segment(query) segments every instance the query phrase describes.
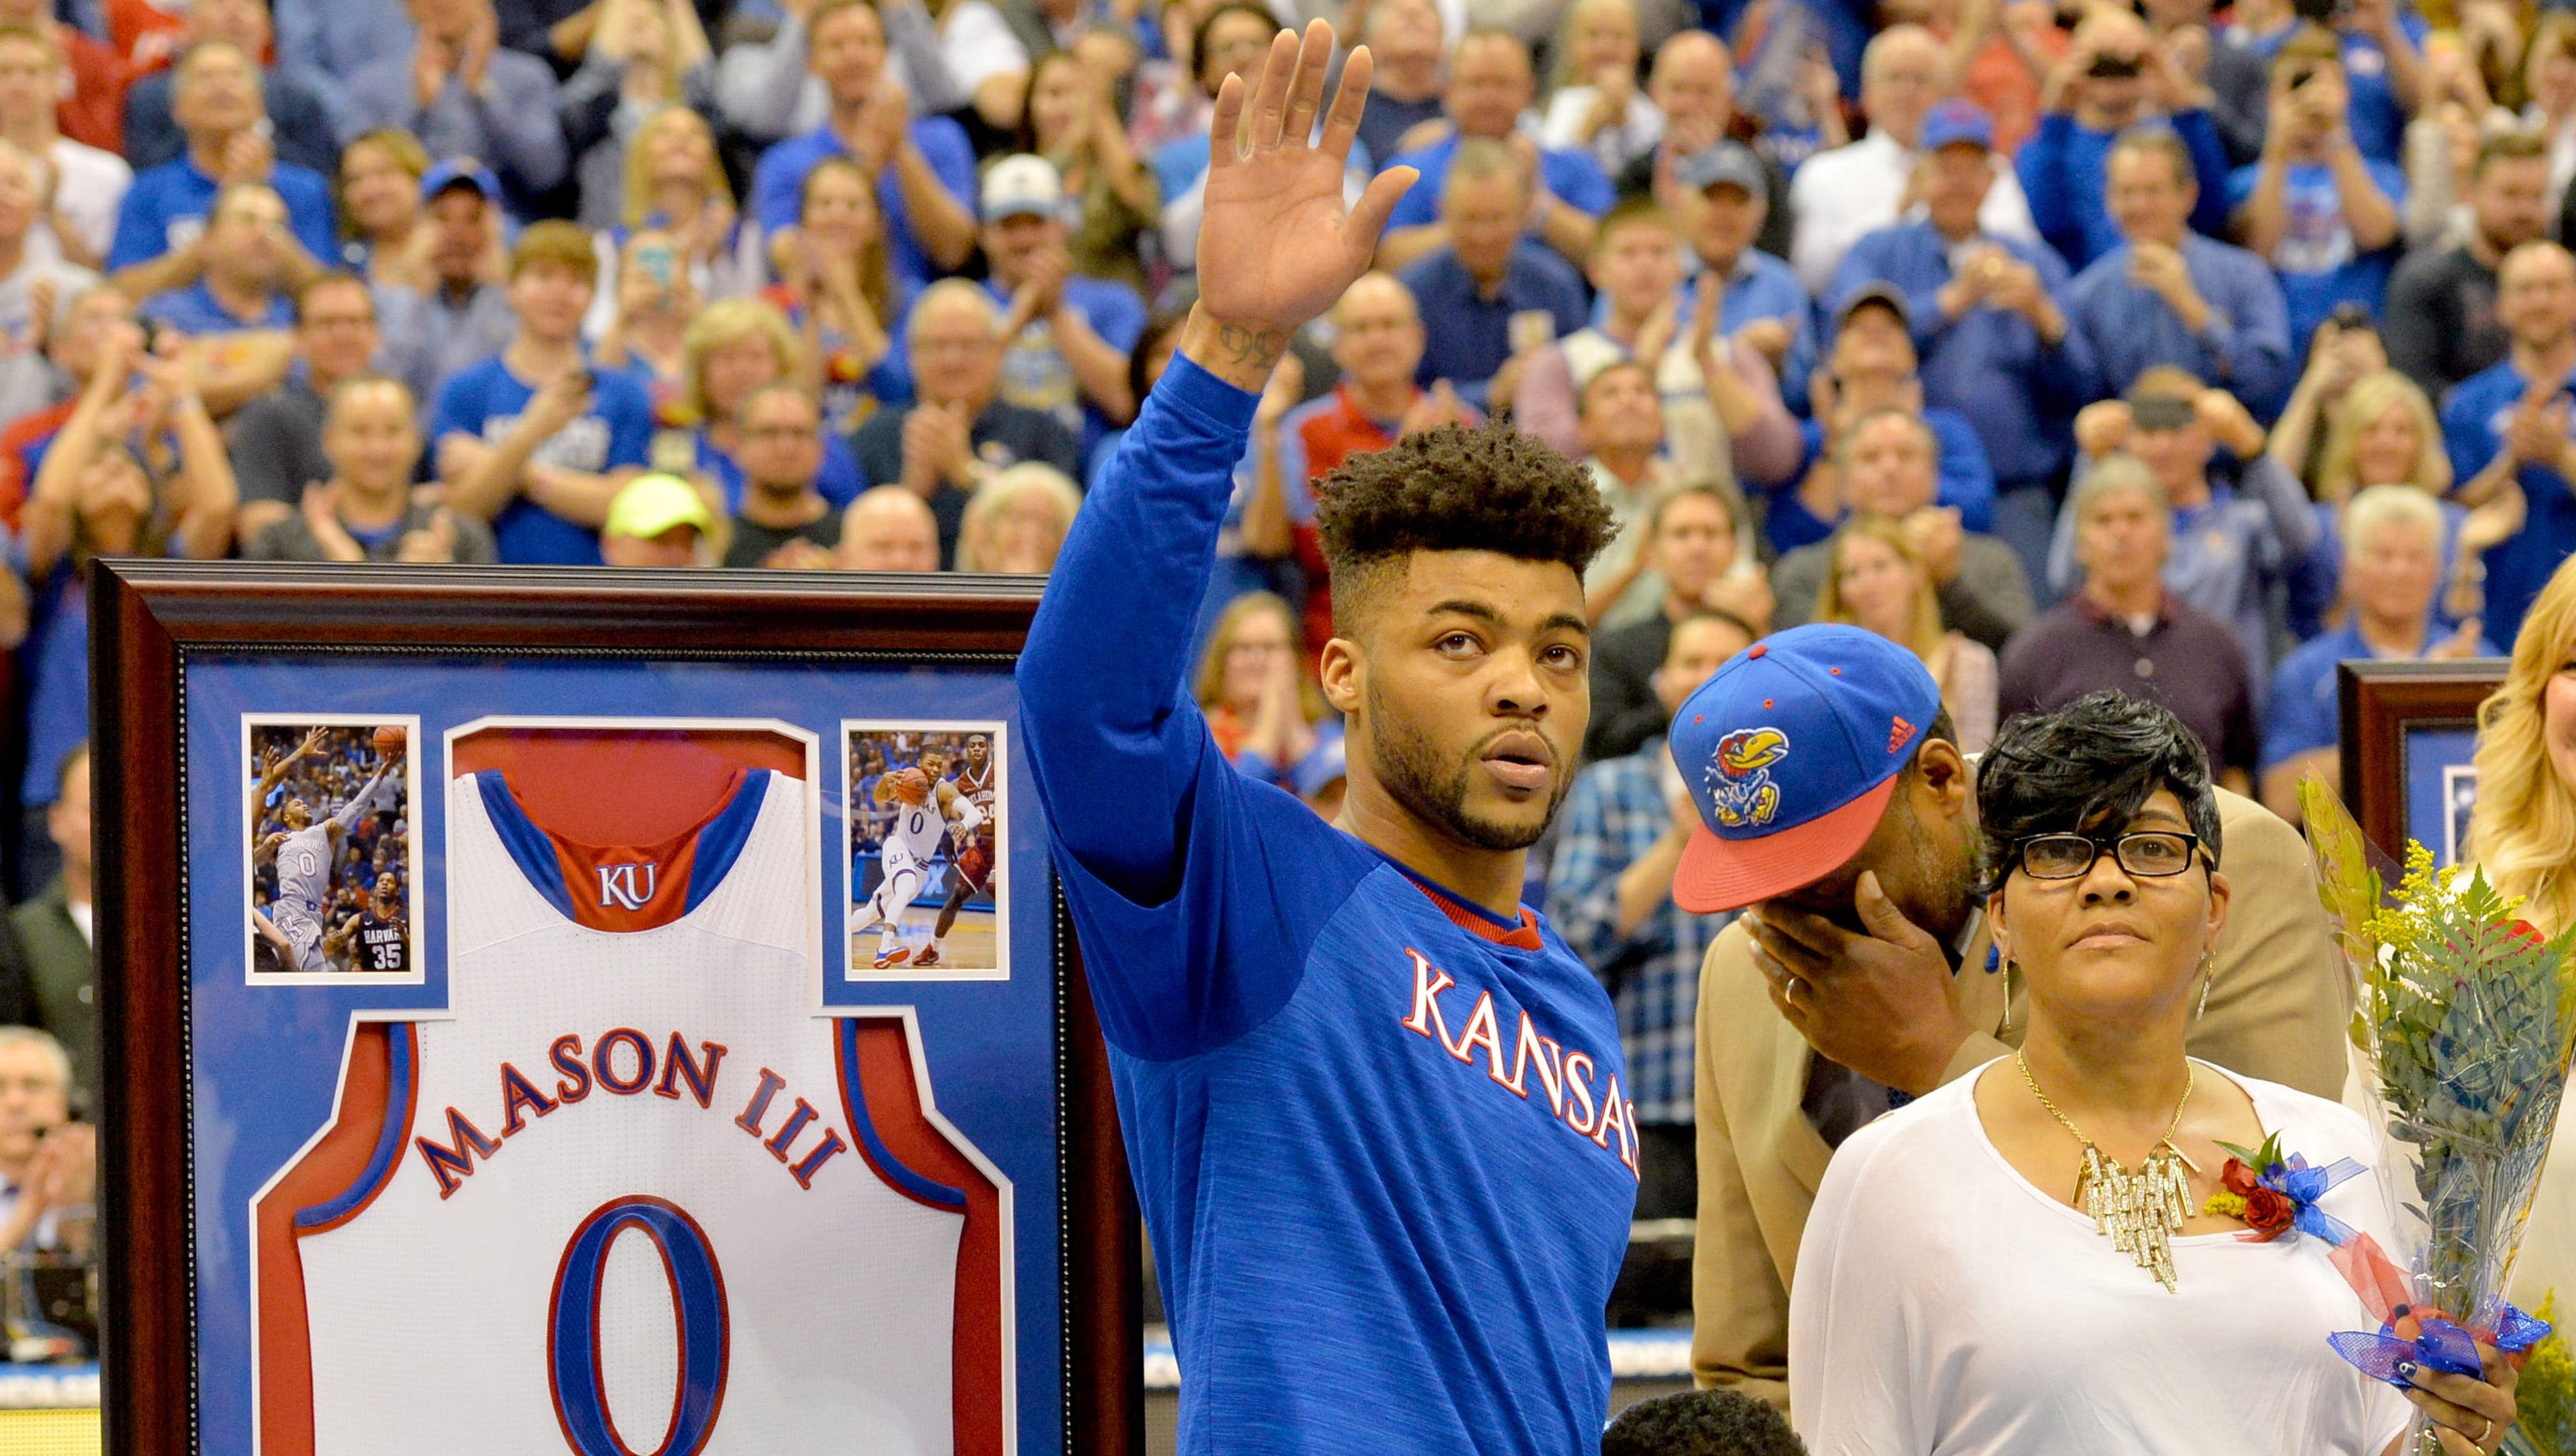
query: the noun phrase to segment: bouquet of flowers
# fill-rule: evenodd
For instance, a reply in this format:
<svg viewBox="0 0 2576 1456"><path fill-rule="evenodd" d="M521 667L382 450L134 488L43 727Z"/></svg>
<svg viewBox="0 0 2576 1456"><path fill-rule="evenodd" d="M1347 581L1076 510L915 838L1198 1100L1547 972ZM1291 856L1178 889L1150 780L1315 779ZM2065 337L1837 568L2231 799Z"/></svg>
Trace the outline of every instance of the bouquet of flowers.
<svg viewBox="0 0 2576 1456"><path fill-rule="evenodd" d="M2364 1055L2386 1139L2383 1166L2402 1203L2400 1250L2384 1252L2365 1234L2336 1249L2336 1262L2383 1325L2377 1334L2336 1335L2336 1348L2367 1373L2401 1384L2400 1363L2477 1374L2474 1338L2511 1352L2531 1348L2550 1328L2504 1301L2505 1290L2559 1111L2576 1037L2576 980L2567 973L2576 927L2545 940L2476 872L2465 879L2436 872L2429 849L2410 842L2405 872L2392 897L2355 822L2330 790L2313 778L2301 783L2302 808L2319 871L2319 887L2355 981L2354 1042Z"/></svg>

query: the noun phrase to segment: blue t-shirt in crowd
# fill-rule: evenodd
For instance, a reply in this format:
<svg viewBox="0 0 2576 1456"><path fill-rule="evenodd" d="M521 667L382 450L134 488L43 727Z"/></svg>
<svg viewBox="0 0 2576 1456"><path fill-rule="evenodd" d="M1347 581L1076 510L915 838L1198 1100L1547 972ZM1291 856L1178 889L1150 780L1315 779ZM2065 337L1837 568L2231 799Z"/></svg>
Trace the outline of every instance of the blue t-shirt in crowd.
<svg viewBox="0 0 2576 1456"><path fill-rule="evenodd" d="M2266 771L2300 754L2336 746L2339 734L2338 664L2347 660L2373 660L2380 656L2369 647L2354 624L2348 622L2342 627L2303 643L2283 658L2275 673L2261 750L2261 770ZM2424 646L2438 646L2443 639L2438 622L2427 629ZM2480 640L2479 656L2499 655L2492 643Z"/></svg>
<svg viewBox="0 0 2576 1456"><path fill-rule="evenodd" d="M2375 39L2349 30L2339 35L2348 97L2346 123L2358 151L2374 161L2398 161L2408 112L2399 105L2389 81L2387 57ZM2267 34L2258 36L2240 25L2223 28L2219 42L2251 54L2267 68L2300 24L2295 19ZM2400 27L2420 53L2431 34L2431 27L2420 15L2401 7L2398 17Z"/></svg>
<svg viewBox="0 0 2576 1456"><path fill-rule="evenodd" d="M1615 187L1589 152L1539 147L1540 170L1548 191L1560 200L1596 218L1616 200ZM1420 176L1390 214L1389 229L1429 225L1438 221L1439 202L1448 167L1460 143L1455 131L1438 143L1396 156L1387 166L1408 165L1418 169Z"/></svg>
<svg viewBox="0 0 2576 1456"><path fill-rule="evenodd" d="M1960 510L1962 528L1975 534L1992 531L1996 494L1996 475L1975 428L1967 416L1940 406L1926 406L1921 412L1922 422L1935 441L1938 460L1936 504ZM1766 535L1777 555L1827 539L1843 518L1825 522L1807 508L1794 491L1775 487L1769 496L1764 524ZM1825 454L1823 429L1816 421L1800 421L1804 451L1799 467L1778 484L1800 481Z"/></svg>
<svg viewBox="0 0 2576 1456"><path fill-rule="evenodd" d="M2107 161L2118 136L2082 126L2071 113L2055 112L2043 116L2037 129L2013 160L2039 234L2078 273L2125 241L2106 207ZM2207 110L2196 109L2175 114L2167 124L2191 156L2198 195L2188 225L2205 235L2218 236L2226 232L2228 157L2214 121Z"/></svg>
<svg viewBox="0 0 2576 1456"><path fill-rule="evenodd" d="M2528 606L2558 566L2576 547L2576 499L2567 480L2553 470L2524 464L2516 473L2529 512L2523 530L2484 553L2485 632L2497 642L2513 642ZM2459 384L2443 399L2441 426L2457 482L2468 482L2500 452L2511 416L2529 385L2509 357ZM2576 391L2569 381L2560 381L2552 399L2566 403Z"/></svg>
<svg viewBox="0 0 2576 1456"><path fill-rule="evenodd" d="M2314 332L2341 303L2358 303L2377 318L2402 241L2402 233L2387 246L2366 252L2358 250L2331 168L2318 162L2287 165L2282 188L2283 232L2267 261L2277 276L2287 309L2289 336L2294 354L2303 358ZM2392 162L2365 162L2374 182L2401 216L2407 199L2403 173ZM2242 210L2254 194L2261 170L2259 164L2237 169L2229 178L2228 193L2231 213Z"/></svg>
<svg viewBox="0 0 2576 1456"><path fill-rule="evenodd" d="M2189 233L2178 248L2194 288L2209 311L2202 328L2195 334L2163 298L2134 281L2130 248L2124 244L2096 260L2070 282L2060 303L2072 326L2083 330L2098 370L2093 397L2121 395L2151 366L2173 365L2233 393L2259 417L2270 419L2282 407L2293 381L2295 350L2280 282L2264 261L2244 249Z"/></svg>
<svg viewBox="0 0 2576 1456"><path fill-rule="evenodd" d="M2046 484L2063 472L2072 454L2071 421L2098 372L2085 335L2070 325L2055 345L2044 343L2033 325L2021 315L1983 303L1950 320L1939 308L1938 295L1951 281L1963 246L1993 246L2033 269L2050 298L2061 297L2070 278L2065 264L2044 244L1981 236L1955 246L1927 221L1905 222L1864 235L1846 254L1836 273L1829 308L1873 283L1893 286L1908 300L1925 404L1958 412L1974 426L1997 481Z"/></svg>
<svg viewBox="0 0 2576 1456"><path fill-rule="evenodd" d="M1226 761L1187 691L1189 642L1256 400L1180 358L1173 362L1070 532L1016 671L1029 761L1108 1044L1120 1118L1183 1376L1177 1449L1184 1456L1342 1456L1358 1450L1556 1456L1598 1447L1611 1381L1601 1312L1625 1252L1638 1179L1615 1013L1598 980L1528 908L1507 922L1438 889Z"/></svg>
<svg viewBox="0 0 2576 1456"><path fill-rule="evenodd" d="M51 805L59 797L59 771L64 757L90 736L89 631L84 572L66 559L33 592L29 635L19 654L28 681L27 762L22 779L21 804L30 811Z"/></svg>
<svg viewBox="0 0 2576 1456"><path fill-rule="evenodd" d="M112 273L189 245L203 234L205 219L222 187L184 155L177 160L138 172L123 199L103 271ZM290 163L275 162L269 182L287 208L290 228L300 245L317 260L330 260L339 254L330 187L319 174Z"/></svg>
<svg viewBox="0 0 2576 1456"><path fill-rule="evenodd" d="M829 125L774 144L762 155L754 173L748 210L764 232L772 235L798 225L804 180L821 161L850 152ZM962 205L971 219L977 213L977 179L974 150L962 126L945 116L927 116L911 122L911 139L947 191ZM927 258L916 239L891 161L878 179L878 200L888 242L888 262L900 305L945 272Z"/></svg>
<svg viewBox="0 0 2576 1456"><path fill-rule="evenodd" d="M294 327L293 301L284 294L271 293L261 316L247 321L227 310L215 298L207 283L201 280L191 286L154 295L140 306L139 313L191 336L208 336L255 330L285 330Z"/></svg>
<svg viewBox="0 0 2576 1456"><path fill-rule="evenodd" d="M1408 265L1397 275L1414 294L1427 339L1416 377L1426 387L1439 380L1449 380L1463 398L1482 407L1491 378L1513 355L1511 317L1527 312L1547 315L1554 339L1586 326L1586 300L1582 281L1572 268L1545 245L1523 240L1516 244L1500 288L1491 300L1483 297L1474 278L1449 247L1439 248Z"/></svg>
<svg viewBox="0 0 2576 1456"><path fill-rule="evenodd" d="M813 482L818 493L836 509L847 506L864 488L864 478L845 437L828 431L824 432L823 460ZM728 515L739 513L746 486L744 474L736 461L713 443L703 428L693 433L696 469L719 486Z"/></svg>
<svg viewBox="0 0 2576 1456"><path fill-rule="evenodd" d="M1070 362L1053 341L1050 323L1040 321L1021 331L1004 350L998 397L1010 403L1048 413L1081 439L1084 461L1097 460L1103 438L1114 428L1107 416L1083 396ZM1135 289L1122 282L1072 275L1063 282L1063 299L1102 340L1123 353L1132 353L1149 320L1148 306ZM915 390L905 349L890 349L883 366L896 381L894 398L909 402ZM1010 292L988 279L986 286L998 309L1009 310Z"/></svg>
<svg viewBox="0 0 2576 1456"><path fill-rule="evenodd" d="M595 473L647 465L653 426L651 408L644 390L626 372L595 370L592 412L577 418L535 449L530 463ZM535 393L496 356L454 375L439 391L428 434L433 453L439 439L456 432L496 443L505 438ZM595 565L600 563L598 531L561 518L521 495L512 499L491 523L501 561L506 564Z"/></svg>

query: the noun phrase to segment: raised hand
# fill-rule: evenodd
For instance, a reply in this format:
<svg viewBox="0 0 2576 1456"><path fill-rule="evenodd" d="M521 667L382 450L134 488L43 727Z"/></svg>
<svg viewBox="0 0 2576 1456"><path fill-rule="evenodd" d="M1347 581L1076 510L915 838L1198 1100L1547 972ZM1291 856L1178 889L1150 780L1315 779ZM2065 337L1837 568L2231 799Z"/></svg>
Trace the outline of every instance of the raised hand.
<svg viewBox="0 0 2576 1456"><path fill-rule="evenodd" d="M1194 361L1247 391L1259 391L1293 331L1329 308L1369 263L1388 215L1418 174L1410 167L1393 168L1374 179L1355 208L1343 204L1343 178L1370 84L1372 62L1365 46L1352 50L1319 142L1310 143L1332 45L1331 27L1317 19L1302 37L1282 31L1252 87L1239 75L1226 78L1217 98L1198 252L1201 293L1182 346Z"/></svg>

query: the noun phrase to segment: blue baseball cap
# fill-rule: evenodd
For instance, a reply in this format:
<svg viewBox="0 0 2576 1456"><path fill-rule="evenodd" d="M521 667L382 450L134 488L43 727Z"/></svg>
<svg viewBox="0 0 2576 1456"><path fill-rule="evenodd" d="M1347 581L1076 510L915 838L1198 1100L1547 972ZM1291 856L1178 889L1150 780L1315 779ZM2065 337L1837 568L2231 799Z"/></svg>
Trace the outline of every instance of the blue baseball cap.
<svg viewBox="0 0 2576 1456"><path fill-rule="evenodd" d="M433 200L452 187L464 186L473 188L489 202L501 202L501 187L494 173L473 157L460 157L442 161L432 166L421 178L421 196L424 202Z"/></svg>
<svg viewBox="0 0 2576 1456"><path fill-rule="evenodd" d="M1919 132L1919 145L1923 151L1930 152L1949 145L1968 144L1990 152L1994 147L1994 132L1990 115L1970 101L1952 99L1936 104L1927 114Z"/></svg>
<svg viewBox="0 0 2576 1456"><path fill-rule="evenodd" d="M1674 718L1667 744L1701 815L1674 876L1673 897L1683 910L1704 914L1737 909L1812 884L1847 863L1875 831L1900 774L1941 707L1938 686L1921 659L1898 644L1855 626L1812 623L1767 637L1726 663L1687 699Z"/></svg>

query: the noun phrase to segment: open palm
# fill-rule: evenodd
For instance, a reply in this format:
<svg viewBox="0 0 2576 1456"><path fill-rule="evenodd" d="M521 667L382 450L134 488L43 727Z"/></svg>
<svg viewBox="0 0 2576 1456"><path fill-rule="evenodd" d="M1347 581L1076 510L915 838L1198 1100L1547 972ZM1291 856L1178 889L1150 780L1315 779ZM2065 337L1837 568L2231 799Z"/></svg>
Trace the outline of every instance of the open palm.
<svg viewBox="0 0 2576 1456"><path fill-rule="evenodd" d="M1321 19L1311 22L1302 39L1285 30L1276 37L1257 81L1248 88L1242 76L1228 77L1217 98L1198 254L1202 308L1222 323L1264 330L1292 330L1327 310L1367 266L1390 211L1415 179L1413 168L1396 168L1375 178L1355 208L1343 207L1343 177L1369 89L1372 62L1364 46L1349 57L1321 138L1310 144L1332 45L1332 29Z"/></svg>

